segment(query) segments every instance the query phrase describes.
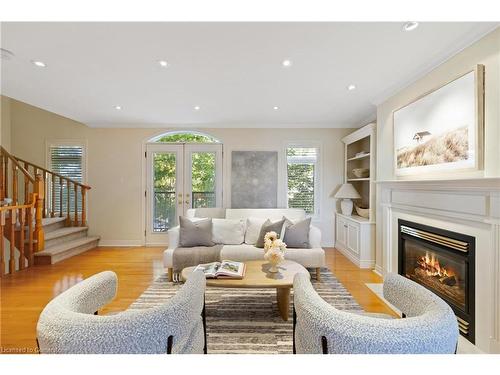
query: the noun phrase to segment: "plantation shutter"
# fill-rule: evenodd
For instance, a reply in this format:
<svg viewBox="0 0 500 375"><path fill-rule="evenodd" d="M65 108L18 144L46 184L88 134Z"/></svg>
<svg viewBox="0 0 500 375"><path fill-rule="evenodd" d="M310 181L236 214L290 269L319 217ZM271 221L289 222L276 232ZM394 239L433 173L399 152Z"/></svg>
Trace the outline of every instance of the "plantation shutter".
<svg viewBox="0 0 500 375"><path fill-rule="evenodd" d="M49 150L50 154L50 167L51 171L77 182L83 183L83 146L51 145ZM62 204L62 210L63 214L67 212L67 198L68 194L66 181L64 179L62 182L63 197ZM70 183L70 211L74 213L75 198L74 185ZM59 195L60 189L60 179L56 177L55 185L50 188L55 189L55 193ZM77 200L78 206L78 211L81 211L81 197L80 188L78 188ZM54 208L57 213L60 209L60 204L59 199L56 199Z"/></svg>
<svg viewBox="0 0 500 375"><path fill-rule="evenodd" d="M316 183L316 173L318 149L309 147L291 147L287 149L287 169L288 191L288 208L303 208L307 214L314 214L316 209L315 205Z"/></svg>

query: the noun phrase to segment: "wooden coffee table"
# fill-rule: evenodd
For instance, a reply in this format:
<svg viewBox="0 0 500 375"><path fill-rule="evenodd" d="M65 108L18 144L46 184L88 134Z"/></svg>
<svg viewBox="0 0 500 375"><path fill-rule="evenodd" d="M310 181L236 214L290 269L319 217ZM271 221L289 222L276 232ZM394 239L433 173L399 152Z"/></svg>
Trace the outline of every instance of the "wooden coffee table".
<svg viewBox="0 0 500 375"><path fill-rule="evenodd" d="M309 271L301 265L293 261L285 260L279 267L279 273L272 273L268 272L270 265L264 260L260 261L250 261L244 262L246 265L246 272L243 279L207 279L207 286L227 288L275 288L277 293L277 302L280 314L283 320L287 321L289 317L290 292L293 285L293 281L295 274L300 273L306 274L310 277ZM182 270L181 275L182 280L186 281L189 276L193 271L195 267L189 267Z"/></svg>

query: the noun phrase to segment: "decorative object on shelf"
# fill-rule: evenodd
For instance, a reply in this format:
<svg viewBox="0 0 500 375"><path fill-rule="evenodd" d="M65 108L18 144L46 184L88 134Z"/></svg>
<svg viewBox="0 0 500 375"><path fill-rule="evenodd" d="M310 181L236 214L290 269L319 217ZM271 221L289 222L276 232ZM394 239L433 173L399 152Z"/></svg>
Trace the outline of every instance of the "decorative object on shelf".
<svg viewBox="0 0 500 375"><path fill-rule="evenodd" d="M354 206L357 214L361 217L369 219L369 208L367 207L362 207L355 204Z"/></svg>
<svg viewBox="0 0 500 375"><path fill-rule="evenodd" d="M393 112L395 174L398 176L435 173L442 173L443 171L474 170L482 169L483 148L484 110L484 65L478 65L475 69L464 74L450 82L430 92L399 109Z"/></svg>
<svg viewBox="0 0 500 375"><path fill-rule="evenodd" d="M365 178L369 177L370 172L369 168L356 168L352 170L353 175L358 178Z"/></svg>
<svg viewBox="0 0 500 375"><path fill-rule="evenodd" d="M264 240L264 252L265 250L264 258L268 261L270 265L269 272L274 273L279 272L278 265L284 261L285 257L286 244L277 237L279 237L277 233L273 231L266 233Z"/></svg>
<svg viewBox="0 0 500 375"><path fill-rule="evenodd" d="M339 190L335 193L334 198L338 199L342 199L341 204L341 210L343 215L350 216L352 213L353 207L353 203L352 199L360 199L361 197L360 195L353 186L351 183L346 183L341 186Z"/></svg>

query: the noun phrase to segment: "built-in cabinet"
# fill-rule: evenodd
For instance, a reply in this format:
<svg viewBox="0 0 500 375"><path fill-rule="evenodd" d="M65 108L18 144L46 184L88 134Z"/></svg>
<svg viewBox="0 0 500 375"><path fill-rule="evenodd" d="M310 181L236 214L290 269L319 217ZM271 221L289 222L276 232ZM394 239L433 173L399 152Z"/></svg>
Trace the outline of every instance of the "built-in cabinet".
<svg viewBox="0 0 500 375"><path fill-rule="evenodd" d="M341 213L336 213L336 240L335 247L360 268L373 268L375 264L375 225L367 219L362 218L342 215Z"/></svg>
<svg viewBox="0 0 500 375"><path fill-rule="evenodd" d="M345 172L344 181L353 185L360 195L360 199L354 201L355 205L367 209L368 215L364 217L359 216L355 208L351 216L342 215L339 210L335 215L335 247L353 262L361 268L373 268L375 264L375 158L376 154L375 145L376 141L375 137L376 123L371 123L346 136L342 139L345 149ZM355 169L361 169L368 170L367 175L361 177L354 174Z"/></svg>

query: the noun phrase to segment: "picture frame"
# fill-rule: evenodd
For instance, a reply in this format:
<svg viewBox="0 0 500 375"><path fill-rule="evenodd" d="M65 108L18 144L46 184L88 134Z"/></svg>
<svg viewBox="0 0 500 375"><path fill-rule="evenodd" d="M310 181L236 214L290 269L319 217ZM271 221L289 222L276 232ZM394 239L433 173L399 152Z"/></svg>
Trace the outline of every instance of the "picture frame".
<svg viewBox="0 0 500 375"><path fill-rule="evenodd" d="M485 72L484 65L479 64L474 67L442 85L427 92L401 107L393 111L394 149L394 169L396 177L407 176L424 176L430 178L441 176L445 173L471 172L483 169L484 149L484 78Z"/></svg>

